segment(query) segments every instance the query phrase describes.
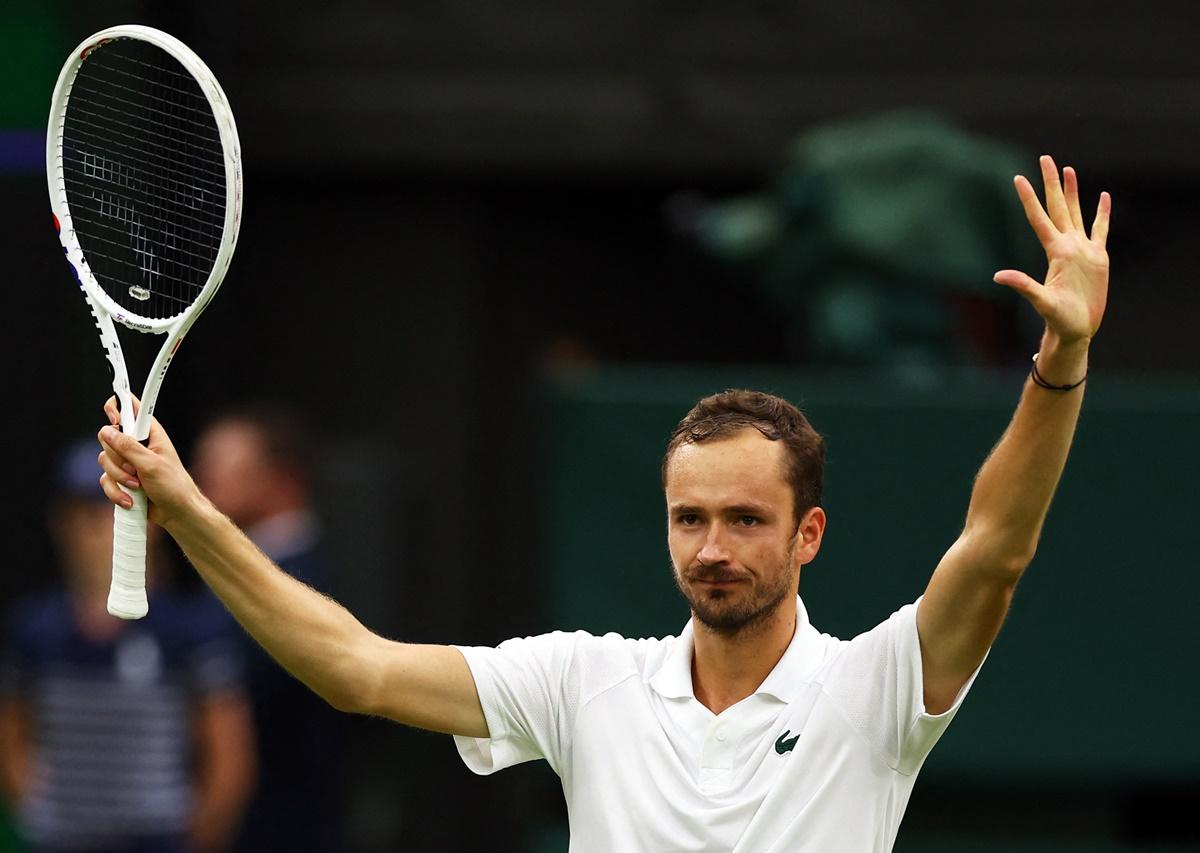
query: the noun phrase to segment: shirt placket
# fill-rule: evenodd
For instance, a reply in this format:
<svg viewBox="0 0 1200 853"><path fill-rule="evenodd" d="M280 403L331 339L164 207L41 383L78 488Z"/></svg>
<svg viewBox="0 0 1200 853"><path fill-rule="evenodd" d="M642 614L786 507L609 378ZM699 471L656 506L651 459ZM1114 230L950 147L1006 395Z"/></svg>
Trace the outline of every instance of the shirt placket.
<svg viewBox="0 0 1200 853"><path fill-rule="evenodd" d="M727 788L732 779L735 755L741 738L742 732L735 715L723 715L715 718L710 722L705 731L701 754L699 784L704 793L712 793Z"/></svg>

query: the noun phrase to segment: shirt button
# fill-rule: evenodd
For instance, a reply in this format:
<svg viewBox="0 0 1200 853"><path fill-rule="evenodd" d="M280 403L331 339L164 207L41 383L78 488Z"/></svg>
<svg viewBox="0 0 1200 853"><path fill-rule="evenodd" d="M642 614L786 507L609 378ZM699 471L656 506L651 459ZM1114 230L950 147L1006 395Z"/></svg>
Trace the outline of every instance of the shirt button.
<svg viewBox="0 0 1200 853"><path fill-rule="evenodd" d="M723 728L717 730L716 737L717 742L726 742L726 733Z"/></svg>

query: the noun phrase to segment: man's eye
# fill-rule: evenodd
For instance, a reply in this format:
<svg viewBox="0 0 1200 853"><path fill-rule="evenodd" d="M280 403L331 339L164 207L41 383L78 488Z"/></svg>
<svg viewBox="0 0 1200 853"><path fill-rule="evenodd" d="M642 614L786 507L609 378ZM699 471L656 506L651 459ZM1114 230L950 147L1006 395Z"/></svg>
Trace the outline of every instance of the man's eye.
<svg viewBox="0 0 1200 853"><path fill-rule="evenodd" d="M739 522L742 526L749 527L755 526L759 523L759 519L756 517L748 515L744 515L740 517Z"/></svg>
<svg viewBox="0 0 1200 853"><path fill-rule="evenodd" d="M678 517L679 522L684 525L690 526L696 524L699 518L694 514L683 514Z"/></svg>

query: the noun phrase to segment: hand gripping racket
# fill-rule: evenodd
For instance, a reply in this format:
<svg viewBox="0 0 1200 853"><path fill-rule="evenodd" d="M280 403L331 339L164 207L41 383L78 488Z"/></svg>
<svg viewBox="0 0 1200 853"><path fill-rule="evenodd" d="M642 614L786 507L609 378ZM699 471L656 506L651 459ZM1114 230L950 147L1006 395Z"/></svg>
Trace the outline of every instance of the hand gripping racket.
<svg viewBox="0 0 1200 853"><path fill-rule="evenodd" d="M220 285L234 252L242 210L242 175L237 131L226 97L212 73L190 49L170 35L146 26L128 25L106 29L85 40L66 61L54 90L47 135L47 177L52 209L61 242L94 317L111 368L123 432L145 442L162 381L181 340ZM146 615L145 575L147 504L142 490L130 490L133 508L115 507L113 569L108 611L130 620ZM113 320L133 330L167 336L146 379L139 411L135 417L128 373Z"/></svg>

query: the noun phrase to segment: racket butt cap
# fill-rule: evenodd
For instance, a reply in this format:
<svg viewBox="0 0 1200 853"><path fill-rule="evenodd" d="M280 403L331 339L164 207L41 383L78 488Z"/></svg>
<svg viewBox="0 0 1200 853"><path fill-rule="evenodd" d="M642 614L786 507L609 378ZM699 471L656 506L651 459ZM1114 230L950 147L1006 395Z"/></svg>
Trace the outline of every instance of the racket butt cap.
<svg viewBox="0 0 1200 853"><path fill-rule="evenodd" d="M148 612L148 603L143 590L139 601L136 595L119 595L116 590L111 590L106 607L110 615L127 620L135 620L143 618Z"/></svg>

